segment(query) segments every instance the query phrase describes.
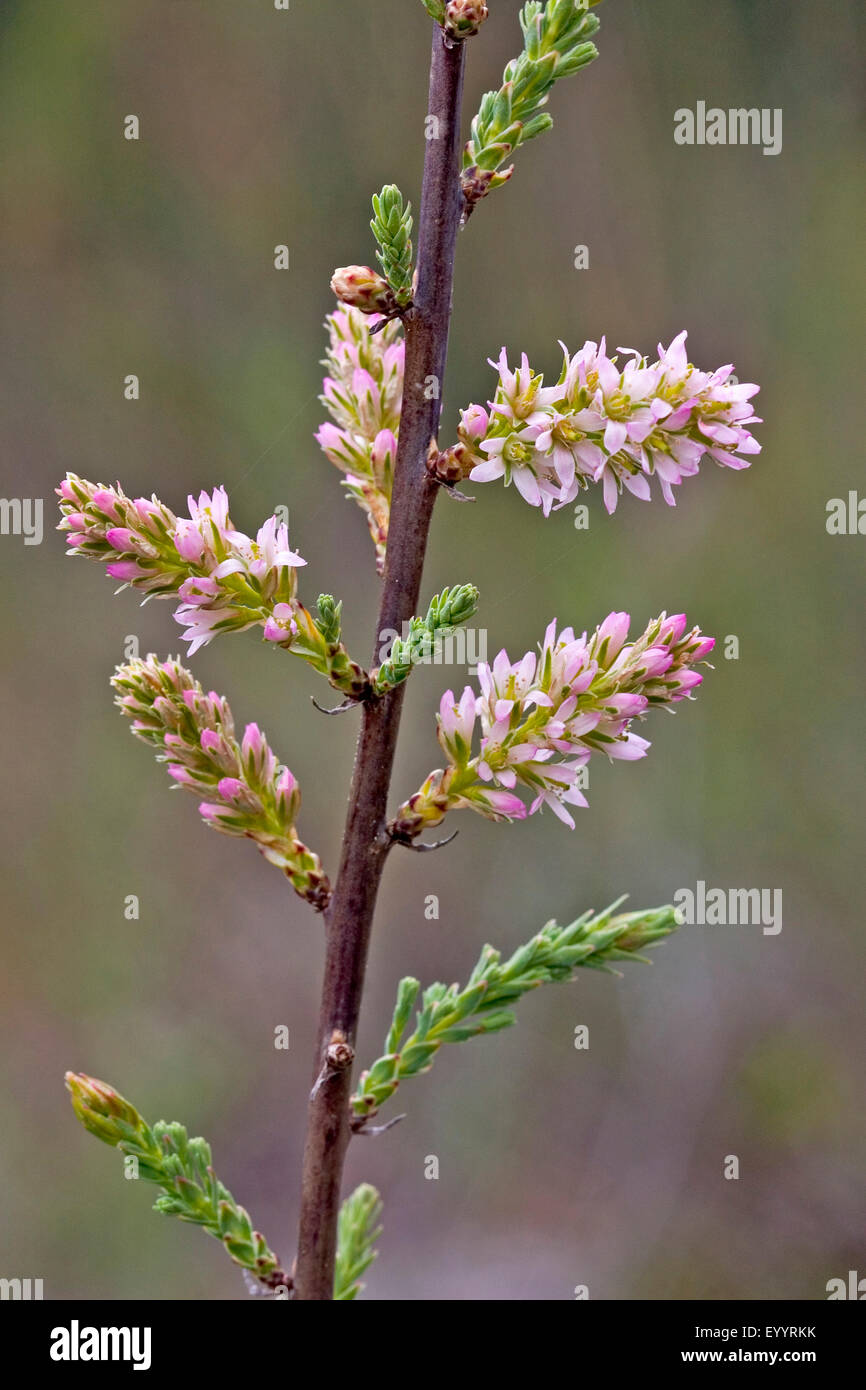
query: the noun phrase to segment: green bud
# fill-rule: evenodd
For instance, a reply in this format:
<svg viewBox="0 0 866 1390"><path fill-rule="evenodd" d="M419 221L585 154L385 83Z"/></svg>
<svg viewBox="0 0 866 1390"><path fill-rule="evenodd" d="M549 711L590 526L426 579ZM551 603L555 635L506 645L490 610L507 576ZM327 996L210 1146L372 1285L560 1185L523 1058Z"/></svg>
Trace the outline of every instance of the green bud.
<svg viewBox="0 0 866 1390"><path fill-rule="evenodd" d="M114 1146L137 1135L143 1138L147 1133L147 1127L137 1110L108 1084L84 1074L77 1074L70 1071L65 1074L65 1083L70 1095L74 1112L86 1129L104 1142Z"/></svg>
<svg viewBox="0 0 866 1390"><path fill-rule="evenodd" d="M396 306L404 310L411 303L413 275L413 260L411 203L404 206L402 193L396 185L386 185L372 200L374 215L370 225L378 244L377 256L394 297Z"/></svg>
<svg viewBox="0 0 866 1390"><path fill-rule="evenodd" d="M328 645L335 645L340 642L342 602L337 603L331 594L320 594L317 600L317 614L316 625L321 633L323 638Z"/></svg>
<svg viewBox="0 0 866 1390"><path fill-rule="evenodd" d="M335 1267L334 1301L352 1301L363 1287L359 1279L376 1257L375 1243L382 1231L379 1221L382 1213L382 1204L378 1191L369 1184L361 1184L344 1202L339 1213L337 1251Z"/></svg>
<svg viewBox="0 0 866 1390"><path fill-rule="evenodd" d="M399 982L397 997L391 1027L385 1042L385 1054L391 1054L396 1053L420 987L419 981L411 977L406 977Z"/></svg>
<svg viewBox="0 0 866 1390"><path fill-rule="evenodd" d="M159 1212L199 1226L221 1241L233 1259L261 1280L267 1288L292 1282L260 1233L254 1231L248 1214L218 1181L210 1165L210 1147L202 1137L190 1138L183 1124L158 1121L151 1130L137 1110L110 1086L89 1076L68 1072L65 1079L76 1115L92 1134L138 1159L137 1176L162 1188L153 1208Z"/></svg>

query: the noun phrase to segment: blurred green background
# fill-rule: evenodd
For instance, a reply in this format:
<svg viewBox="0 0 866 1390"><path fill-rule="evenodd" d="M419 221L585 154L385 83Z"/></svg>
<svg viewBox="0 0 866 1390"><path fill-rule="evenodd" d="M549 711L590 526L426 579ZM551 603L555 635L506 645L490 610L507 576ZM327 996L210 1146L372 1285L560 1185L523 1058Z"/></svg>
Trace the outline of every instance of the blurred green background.
<svg viewBox="0 0 866 1390"><path fill-rule="evenodd" d="M610 0L601 7L600 59L553 94L554 131L519 154L513 182L481 205L460 240L443 440L453 438L457 407L488 396L501 343L554 373L558 346L600 336L649 351L687 326L691 360L761 382L762 457L742 475L712 467L680 488L677 510L626 498L611 519L594 491L588 532L565 510L547 521L500 487L479 488L476 506L438 505L424 589L474 579L492 654L532 647L552 615L581 629L624 607L638 627L663 607L740 641L739 661L717 660L697 703L646 728L654 747L640 765L593 765L589 807L571 834L549 814L508 828L463 816L457 843L436 856L392 855L377 917L359 1057L377 1056L400 975L463 980L486 939L510 950L553 914L563 920L628 891L633 907L655 905L694 883L783 889L784 930L773 938L754 926L689 928L621 980L593 974L525 1000L516 1029L445 1053L397 1098L409 1117L385 1138L352 1143L346 1182L373 1181L385 1197L385 1232L368 1299L569 1299L580 1283L597 1299L822 1299L827 1279L864 1267L863 968L861 742L863 538L827 535L825 503L862 485L863 158L861 5L840 0L824 18L805 0ZM66 468L183 506L188 490L225 483L237 525L251 531L279 504L290 506L292 543L308 558L301 594L343 594L349 646L365 655L378 595L364 523L313 441L332 268L371 257L369 194L392 180L418 205L430 24L412 0L292 0L287 14L267 0L4 0L0 13L0 126L3 132L2 493L46 499L44 544L3 536L3 754L2 1275L44 1278L46 1298L244 1298L241 1276L210 1241L149 1211L151 1192L126 1186L116 1160L75 1125L61 1082L67 1066L110 1079L150 1117L179 1118L212 1141L220 1174L282 1254L291 1259L323 948L319 923L250 847L211 835L113 711L107 679L132 634L143 652L179 650L170 606L113 594L98 568L65 561L51 493ZM239 720L258 719L304 788L301 834L336 866L356 722L317 715L308 695L328 696L306 667L244 634L219 641L192 660L198 677L229 695ZM784 149L676 147L673 111L696 104L784 108ZM413 676L394 788L395 805L438 761L432 714L442 689L466 673L430 667ZM514 0L490 0L491 18L469 51L465 121L519 45ZM273 269L275 244L290 246L291 270ZM135 372L142 399L124 401L123 377ZM124 897L140 896L140 921L124 920ZM139 142L122 138L128 113L140 116ZM589 1052L572 1047L579 1023L590 1026ZM590 269L573 269L575 245L589 246ZM722 1177L727 1154L740 1157L740 1180ZM440 897L439 921L424 920L426 895ZM290 1051L272 1046L278 1024L290 1027ZM424 1179L426 1156L439 1157L439 1181Z"/></svg>

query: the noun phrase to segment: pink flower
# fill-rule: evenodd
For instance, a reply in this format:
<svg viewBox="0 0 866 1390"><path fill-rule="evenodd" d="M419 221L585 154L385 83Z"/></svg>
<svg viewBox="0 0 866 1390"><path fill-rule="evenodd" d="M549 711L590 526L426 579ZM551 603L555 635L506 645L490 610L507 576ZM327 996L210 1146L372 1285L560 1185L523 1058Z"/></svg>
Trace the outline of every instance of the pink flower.
<svg viewBox="0 0 866 1390"><path fill-rule="evenodd" d="M108 576L127 582L133 582L144 575L144 571L140 567L136 561L120 561L109 563L106 567L106 572Z"/></svg>
<svg viewBox="0 0 866 1390"><path fill-rule="evenodd" d="M608 356L605 342L589 341L572 357L564 347L564 363L558 385L545 389L542 377L532 371L525 354L518 369L510 370L505 349L495 365L500 378L489 415L479 404L462 410L459 437L475 463L469 475L475 482L512 481L525 500L545 513L569 504L589 482L601 483L606 511L613 512L623 489L642 500L651 498L650 480L655 477L666 503L675 504L673 489L696 472L706 454L722 466L742 470L761 448L746 426L759 422L749 402L759 387L733 381L730 364L712 373L700 372L688 363L684 331L650 364L633 349L617 349L627 360Z"/></svg>
<svg viewBox="0 0 866 1390"><path fill-rule="evenodd" d="M506 791L486 789L478 794L478 798L495 816L511 820L525 819L527 814L526 806L520 798Z"/></svg>
<svg viewBox="0 0 866 1390"><path fill-rule="evenodd" d="M129 551L134 549L134 545L132 532L128 528L117 527L106 530L105 538L111 548L119 552Z"/></svg>
<svg viewBox="0 0 866 1390"><path fill-rule="evenodd" d="M177 550L182 559L192 563L198 562L204 553L205 544L199 528L193 520L182 519L177 522L174 539Z"/></svg>
<svg viewBox="0 0 866 1390"><path fill-rule="evenodd" d="M132 720L132 731L155 748L175 784L206 798L198 804L201 817L217 831L252 840L268 860L282 869L297 892L321 909L327 904L329 889L319 859L296 838L295 823L300 805L300 792L290 770L280 766L257 724L247 725L240 748L234 734L234 723L228 703L214 691L206 693L192 675L175 660L160 662L152 655L144 661L137 659L117 668L113 680L119 708Z"/></svg>
<svg viewBox="0 0 866 1390"><path fill-rule="evenodd" d="M627 637L630 624L630 617L628 613L622 612L616 612L610 614L597 629L597 648L599 664L605 667L609 666L619 653Z"/></svg>
<svg viewBox="0 0 866 1390"><path fill-rule="evenodd" d="M488 816L520 817L513 802L500 799L506 795L518 801L517 789L525 788L533 795L529 815L548 805L565 824L575 827L569 808L587 806L581 785L583 770L594 752L604 752L610 760L633 761L644 757L651 744L631 728L653 705L672 704L690 696L703 677L693 668L713 646L696 627L687 633L685 615L659 615L634 642L628 643L629 616L615 611L589 637L549 624L537 655L530 651L514 664L503 649L491 664L479 663L477 697L468 685L458 703L450 689L441 697L436 736L450 763L446 771L431 774L422 788L402 806L394 824L399 835L410 838L427 826L437 824L449 809L468 807ZM473 756L472 740L476 724L480 724L480 748Z"/></svg>
<svg viewBox="0 0 866 1390"><path fill-rule="evenodd" d="M169 764L167 769L171 777L176 781L184 785L190 785L194 780L188 768L177 764Z"/></svg>
<svg viewBox="0 0 866 1390"><path fill-rule="evenodd" d="M481 405L471 405L461 412L461 437L468 442L483 439L487 431L490 422L488 413Z"/></svg>
<svg viewBox="0 0 866 1390"><path fill-rule="evenodd" d="M329 331L327 369L321 400L334 421L322 424L314 436L328 459L344 473L344 488L364 511L376 551L378 570L383 568L402 395L405 348L398 319L385 324L380 314L366 315L355 308L340 308L325 321Z"/></svg>
<svg viewBox="0 0 866 1390"><path fill-rule="evenodd" d="M297 635L298 629L294 617L294 611L289 604L282 603L276 605L265 623L264 632L265 640L276 642L286 642Z"/></svg>
<svg viewBox="0 0 866 1390"><path fill-rule="evenodd" d="M455 701L454 693L450 689L444 693L440 702L437 736L443 748L455 762L465 761L469 757L476 718L476 697L471 687L466 685L459 702Z"/></svg>

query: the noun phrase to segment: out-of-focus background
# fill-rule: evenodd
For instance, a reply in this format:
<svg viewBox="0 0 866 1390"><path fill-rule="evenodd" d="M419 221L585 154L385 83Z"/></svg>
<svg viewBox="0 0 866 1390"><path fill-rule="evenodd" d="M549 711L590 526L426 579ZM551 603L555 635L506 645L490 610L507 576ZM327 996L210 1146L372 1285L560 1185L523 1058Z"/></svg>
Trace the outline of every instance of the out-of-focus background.
<svg viewBox="0 0 866 1390"><path fill-rule="evenodd" d="M485 940L511 950L553 914L562 920L628 891L633 906L652 906L695 884L783 890L783 929L691 926L620 980L592 973L524 1000L514 1030L447 1051L397 1098L408 1119L383 1138L352 1143L346 1182L373 1181L385 1197L385 1235L364 1296L375 1299L572 1299L576 1284L605 1299L823 1299L827 1280L864 1266L861 777L863 537L827 535L826 502L862 487L863 229L862 6L842 0L824 17L807 0L610 0L601 7L600 59L553 92L554 131L518 154L513 182L481 205L461 238L442 439L452 439L457 408L489 394L501 344L556 373L558 345L600 336L649 352L687 326L691 360L761 382L762 457L741 475L704 465L671 508L625 498L611 519L593 491L587 532L565 510L547 521L497 485L479 489L475 506L438 505L423 589L472 578L480 587L489 654L531 648L552 615L581 629L624 607L639 628L660 609L685 610L710 633L739 638L739 660L717 659L696 703L652 722L650 755L638 765L593 764L588 808L572 834L549 814L507 828L464 816L456 843L436 856L392 855L377 917L359 1055L377 1056L400 975L463 980ZM394 180L418 206L430 23L411 0L293 0L287 13L265 0L5 0L0 13L0 122L3 132L2 494L46 500L43 544L2 536L3 754L2 1275L44 1278L46 1298L244 1298L241 1276L214 1244L149 1210L153 1190L124 1183L118 1162L75 1124L61 1082L67 1066L109 1079L151 1117L179 1118L212 1141L219 1173L286 1259L293 1254L302 1141L323 954L320 924L251 848L210 834L114 711L107 679L131 638L162 655L181 646L169 605L115 596L98 567L65 560L51 491L67 468L183 508L186 492L225 483L236 524L250 532L280 503L290 508L292 542L308 560L301 592L344 595L347 641L362 657L370 648L378 594L364 522L313 442L333 266L372 258L369 194ZM357 721L321 718L308 699L329 694L307 667L245 634L221 640L192 659L197 676L229 695L239 720L258 719L303 785L302 835L335 867ZM697 104L783 109L783 149L676 146L673 112ZM441 691L466 673L432 666L413 675L394 787L395 805L439 762L432 715ZM516 2L491 0L491 18L469 50L465 121L519 46ZM140 376L141 400L124 400L126 374ZM140 117L140 140L122 138L127 114ZM589 1025L590 1050L574 1050L576 1025ZM278 243L290 247L290 270L273 268ZM140 897L139 921L123 917L128 894ZM574 269L575 246L588 246L590 269ZM272 1045L279 1024L291 1030L288 1052ZM723 1177L727 1155L739 1157L739 1180Z"/></svg>

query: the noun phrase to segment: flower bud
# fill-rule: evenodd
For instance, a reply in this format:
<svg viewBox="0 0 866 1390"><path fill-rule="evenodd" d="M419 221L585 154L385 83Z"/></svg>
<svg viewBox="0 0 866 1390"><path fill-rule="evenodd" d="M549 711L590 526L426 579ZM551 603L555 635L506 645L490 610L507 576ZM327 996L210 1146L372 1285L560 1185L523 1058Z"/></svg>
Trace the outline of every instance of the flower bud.
<svg viewBox="0 0 866 1390"><path fill-rule="evenodd" d="M468 477L478 462L478 457L461 441L441 453L433 450L428 457L427 469L445 484L453 485Z"/></svg>
<svg viewBox="0 0 866 1390"><path fill-rule="evenodd" d="M460 40L476 35L483 22L487 19L489 12L484 0L449 0L445 7L444 29L452 38Z"/></svg>
<svg viewBox="0 0 866 1390"><path fill-rule="evenodd" d="M132 1137L130 1130L142 1136L146 1130L145 1122L135 1108L106 1083L86 1075L66 1072L65 1083L76 1115L86 1129L104 1142L115 1145Z"/></svg>
<svg viewBox="0 0 866 1390"><path fill-rule="evenodd" d="M380 313L391 314L397 309L397 302L391 287L383 277L370 267L356 265L336 269L330 283L332 290L336 297L344 303L366 314Z"/></svg>

